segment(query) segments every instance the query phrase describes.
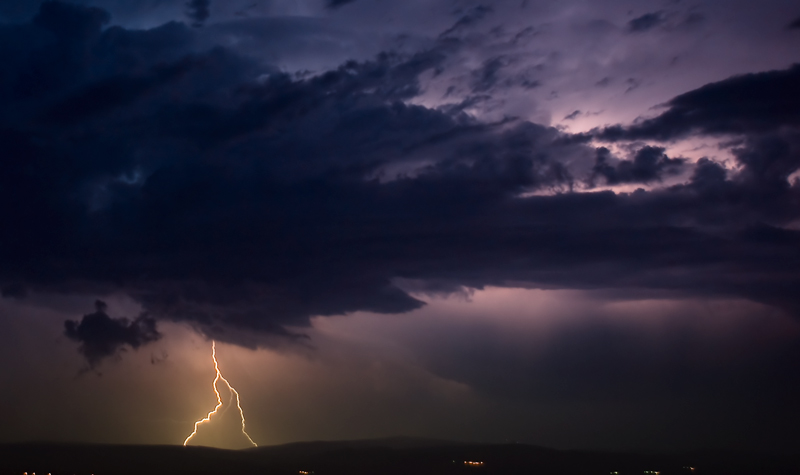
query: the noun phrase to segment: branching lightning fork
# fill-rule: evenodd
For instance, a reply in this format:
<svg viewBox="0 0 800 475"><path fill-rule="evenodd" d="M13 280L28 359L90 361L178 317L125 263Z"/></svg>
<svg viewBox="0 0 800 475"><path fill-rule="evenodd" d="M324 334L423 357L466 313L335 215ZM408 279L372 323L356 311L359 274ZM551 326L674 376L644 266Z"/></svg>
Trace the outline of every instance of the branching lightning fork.
<svg viewBox="0 0 800 475"><path fill-rule="evenodd" d="M213 410L208 413L206 417L195 422L193 431L185 440L183 444L185 447L191 439L196 435L199 425L210 421L211 416L217 413L219 409L223 406L222 398L217 388L218 381L221 380L226 384L229 390L235 397L237 406L239 410L242 424L242 432L252 445L257 447L257 445L252 439L246 431L245 424L245 419L243 410L240 404L240 397L238 392L221 373L216 356L215 341L212 341L212 358L216 374L215 378L212 384L213 389L217 399L217 403Z"/></svg>

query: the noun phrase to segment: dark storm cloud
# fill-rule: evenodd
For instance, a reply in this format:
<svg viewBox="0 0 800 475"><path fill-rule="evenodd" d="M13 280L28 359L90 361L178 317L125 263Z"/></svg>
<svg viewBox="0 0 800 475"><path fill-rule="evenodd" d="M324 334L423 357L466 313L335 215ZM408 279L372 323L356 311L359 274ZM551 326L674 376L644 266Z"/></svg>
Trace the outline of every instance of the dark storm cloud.
<svg viewBox="0 0 800 475"><path fill-rule="evenodd" d="M65 335L69 338L80 343L79 350L91 367L94 367L104 359L118 354L126 345L136 349L141 346L158 340L161 336L156 327L156 320L143 315L132 321L111 318L106 312L107 307L104 302L98 300L95 304L95 312L84 316L80 321L65 321Z"/></svg>
<svg viewBox="0 0 800 475"><path fill-rule="evenodd" d="M210 0L191 0L186 3L187 12L186 10L186 15L194 27L202 27L210 15Z"/></svg>
<svg viewBox="0 0 800 475"><path fill-rule="evenodd" d="M352 61L317 75L296 76L257 64L221 47L191 52L197 32L175 22L150 30L102 29L106 16L95 9L48 2L32 23L0 26L0 42L23 47L1 47L0 98L7 106L0 113L0 210L6 225L0 228L0 282L7 288L92 292L122 291L136 298L153 317L188 321L219 339L240 342L243 329L290 336L288 327L309 325L309 317L361 311L396 313L418 309L422 303L393 284L400 278L476 287L522 282L569 287L665 288L690 294L743 296L798 312L800 250L793 243L797 233L784 227L800 217L797 187L786 180L797 164L797 133L776 129L793 121L791 94L777 116L740 107L734 95L714 91L744 88L760 100L790 89L798 68L730 79L671 100L666 123L673 108L695 125L672 125L673 129L705 132L713 118L725 122L738 115L772 125L774 136L751 136L734 147L740 170L727 171L711 161L697 163L687 184L626 194L575 191L593 174L609 183L651 183L683 164L654 147L641 148L631 160L601 161L585 138L514 118L488 123L463 113L464 107L431 108L409 102L424 90L420 76L437 74L458 40L444 36L429 49L413 54L384 53L369 61ZM603 131L615 138L641 138L643 124ZM731 113L724 116L707 94L726 96ZM460 29L490 11L484 8L465 13Z"/></svg>
<svg viewBox="0 0 800 475"><path fill-rule="evenodd" d="M722 134L740 134L770 132L785 126L795 126L800 124L800 96L797 92L800 81L800 65L793 65L790 69L741 75L707 85L676 97L665 104L668 110L653 118L640 121L629 127L617 126L607 128L599 133L599 138L606 140L639 140L648 139L665 141L685 137L694 133L711 135Z"/></svg>
<svg viewBox="0 0 800 475"><path fill-rule="evenodd" d="M41 118L46 122L62 125L101 115L130 104L149 92L157 89L167 84L189 70L195 65L193 60L190 59L165 66L154 66L152 70L138 77L122 76L114 76L102 79L75 91L45 111Z"/></svg>
<svg viewBox="0 0 800 475"><path fill-rule="evenodd" d="M602 140L652 140L667 141L694 135L725 135L737 137L728 144L740 168L730 176L730 180L717 180L712 194L703 193L702 201L704 206L729 201L729 206L736 202L751 219L774 223L775 213L788 217L798 200L798 183L790 181L793 173L800 169L800 134L796 131L800 120L800 66L794 65L790 69L737 76L707 85L676 97L666 104L667 110L654 118L640 121L628 127L620 126L608 127L596 135ZM712 184L706 179L711 176L721 177L721 172L711 172L716 165L702 161L696 165L694 183L702 188ZM753 286L751 293L769 292L769 290Z"/></svg>
<svg viewBox="0 0 800 475"><path fill-rule="evenodd" d="M667 156L663 147L645 146L636 152L633 160L621 160L615 166L608 163L611 155L609 150L603 147L597 149L596 163L589 181L592 185L598 177L602 177L607 185L613 185L627 183L647 183L661 180L663 174L678 174L686 161L682 159L674 159Z"/></svg>
<svg viewBox="0 0 800 475"><path fill-rule="evenodd" d="M645 14L628 22L628 30L635 33L647 31L665 22L664 13L659 11Z"/></svg>
<svg viewBox="0 0 800 475"><path fill-rule="evenodd" d="M40 10L33 20L34 24L47 30L60 37L87 37L96 34L101 26L109 22L110 16L107 12L99 8L89 7L75 8L71 5L55 1L47 1L42 3Z"/></svg>

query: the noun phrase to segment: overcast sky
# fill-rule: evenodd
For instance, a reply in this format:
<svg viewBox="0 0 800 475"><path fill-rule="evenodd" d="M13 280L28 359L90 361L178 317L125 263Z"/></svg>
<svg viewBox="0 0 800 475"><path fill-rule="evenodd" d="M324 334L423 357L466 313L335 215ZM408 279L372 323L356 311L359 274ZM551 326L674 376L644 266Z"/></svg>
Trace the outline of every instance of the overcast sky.
<svg viewBox="0 0 800 475"><path fill-rule="evenodd" d="M626 449L634 448L785 447L797 442L800 336L800 6L785 0L585 0L408 1L342 0L102 0L73 2L13 0L0 3L0 288L0 357L4 362L0 404L10 409L0 427L0 442L40 440L179 445L214 404L212 339L223 374L239 392L249 434L259 444L404 435L489 442L517 441L559 448ZM191 443L236 448L249 446L222 386L224 405Z"/></svg>

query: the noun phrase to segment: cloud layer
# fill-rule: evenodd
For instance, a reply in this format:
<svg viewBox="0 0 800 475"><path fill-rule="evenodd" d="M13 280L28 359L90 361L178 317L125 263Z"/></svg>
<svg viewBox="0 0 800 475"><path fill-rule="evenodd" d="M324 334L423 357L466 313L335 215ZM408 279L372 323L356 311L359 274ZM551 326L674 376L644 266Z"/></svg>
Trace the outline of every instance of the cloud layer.
<svg viewBox="0 0 800 475"><path fill-rule="evenodd" d="M369 61L349 61L336 68L314 74L289 74L223 47L201 48L196 30L176 22L145 31L103 26L110 20L104 10L46 1L31 22L0 26L0 99L7 105L0 114L0 211L6 224L0 231L0 276L6 296L23 296L25 289L67 292L124 292L136 298L153 318L188 321L208 335L241 343L236 330L290 336L313 316L365 311L400 314L423 306L397 282L413 279L439 292L519 284L569 288L664 289L687 295L736 295L800 313L796 289L800 283L797 221L799 185L789 179L800 166L798 67L730 78L675 97L658 117L578 135L512 117L492 121L465 113L469 104L421 105L427 83L469 39L452 28L424 49L411 53L383 53ZM653 140L727 135L736 164L668 157ZM491 93L503 61L486 63L471 79L474 93ZM72 324L67 334L82 341L90 363L113 352L80 336L80 324ZM594 185L638 184L648 188L629 193L591 190ZM462 30L492 11L468 10L453 28ZM591 140L629 144L630 156L592 145ZM682 185L652 186L680 173L689 177ZM133 347L150 339L115 339Z"/></svg>

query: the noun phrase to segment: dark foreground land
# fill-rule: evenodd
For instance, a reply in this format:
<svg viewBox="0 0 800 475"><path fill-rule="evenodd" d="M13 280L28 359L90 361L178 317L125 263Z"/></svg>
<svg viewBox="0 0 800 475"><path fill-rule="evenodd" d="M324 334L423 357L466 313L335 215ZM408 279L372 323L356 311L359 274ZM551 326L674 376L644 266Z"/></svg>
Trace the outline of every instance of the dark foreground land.
<svg viewBox="0 0 800 475"><path fill-rule="evenodd" d="M235 451L197 447L42 444L16 444L0 445L0 474L103 475L185 474L208 475L301 475L305 473L317 475L465 475L515 474L635 475L778 474L800 474L800 455L736 452L697 452L674 454L638 454L560 451L519 444L499 445L472 445L442 442L428 442L409 439L389 439L384 441L302 443Z"/></svg>

